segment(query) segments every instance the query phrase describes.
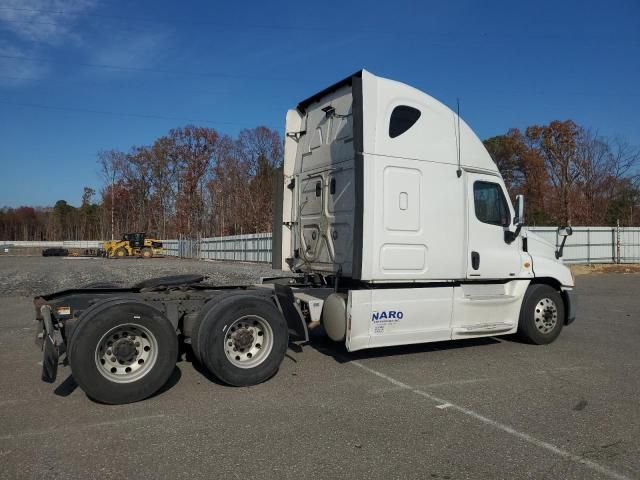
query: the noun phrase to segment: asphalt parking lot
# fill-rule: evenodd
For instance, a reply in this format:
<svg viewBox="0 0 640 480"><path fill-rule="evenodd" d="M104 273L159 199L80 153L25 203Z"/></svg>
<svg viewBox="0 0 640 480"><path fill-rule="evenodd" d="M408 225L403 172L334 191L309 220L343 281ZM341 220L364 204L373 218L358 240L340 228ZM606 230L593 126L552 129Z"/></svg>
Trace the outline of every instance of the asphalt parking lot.
<svg viewBox="0 0 640 480"><path fill-rule="evenodd" d="M61 368L56 385L40 382L40 353L32 341L36 331L30 297L12 295L0 297L0 478L382 478L458 479L463 478L576 478L640 478L640 274L595 274L578 277L578 319L550 346L532 346L510 339L494 338L372 350L352 354L317 335L300 351L290 350L278 374L265 384L249 388L231 388L215 383L188 360L179 363L169 384L161 393L140 403L108 407L92 402L75 386L67 368Z"/></svg>

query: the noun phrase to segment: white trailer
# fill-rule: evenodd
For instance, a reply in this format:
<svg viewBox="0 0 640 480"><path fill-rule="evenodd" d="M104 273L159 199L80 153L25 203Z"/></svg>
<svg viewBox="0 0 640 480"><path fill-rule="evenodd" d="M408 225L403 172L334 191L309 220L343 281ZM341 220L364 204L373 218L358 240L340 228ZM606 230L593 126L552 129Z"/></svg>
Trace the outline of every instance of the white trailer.
<svg viewBox="0 0 640 480"><path fill-rule="evenodd" d="M288 277L269 279L253 287L220 288L203 285L199 276L154 279L124 290L108 284L36 297L37 317L42 323L41 338L45 352L43 380L54 381L60 356L69 364L78 383L91 397L106 403L124 403L139 400L156 392L171 375L180 341L191 346L197 360L221 380L232 385L253 385L275 375L290 341L308 341L308 329L321 325L332 340L344 343L349 351L377 347L518 333L525 340L538 344L551 343L575 317L572 273L560 260L562 252L524 228L524 198L519 195L514 209L498 169L473 131L448 107L413 87L361 71L305 100L287 113L283 174L275 196L273 267L290 272ZM571 235L570 227L564 227L560 235Z"/></svg>

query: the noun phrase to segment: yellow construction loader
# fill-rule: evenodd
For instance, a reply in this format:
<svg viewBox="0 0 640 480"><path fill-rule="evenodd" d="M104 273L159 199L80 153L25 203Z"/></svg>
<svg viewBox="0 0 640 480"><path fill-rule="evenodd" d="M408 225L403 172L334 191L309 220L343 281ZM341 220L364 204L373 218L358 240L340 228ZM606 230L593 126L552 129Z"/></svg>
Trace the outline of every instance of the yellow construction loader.
<svg viewBox="0 0 640 480"><path fill-rule="evenodd" d="M103 242L104 256L111 258L121 258L134 256L138 257L149 258L156 256L161 256L163 253L163 246L161 240L147 238L145 233L129 233L123 235L122 240L112 240Z"/></svg>

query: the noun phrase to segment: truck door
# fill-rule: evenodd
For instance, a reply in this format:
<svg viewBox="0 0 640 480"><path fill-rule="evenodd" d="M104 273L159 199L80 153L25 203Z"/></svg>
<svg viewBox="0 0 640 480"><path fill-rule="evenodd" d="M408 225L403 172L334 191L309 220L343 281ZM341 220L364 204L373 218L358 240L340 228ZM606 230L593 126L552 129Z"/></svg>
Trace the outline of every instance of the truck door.
<svg viewBox="0 0 640 480"><path fill-rule="evenodd" d="M467 277L473 279L508 279L518 276L520 269L520 257L519 246L520 242L516 241L509 243L505 242L504 232L509 229L513 229L513 213L506 195L506 191L502 179L498 176L475 173L467 173L467 211L468 232Z"/></svg>

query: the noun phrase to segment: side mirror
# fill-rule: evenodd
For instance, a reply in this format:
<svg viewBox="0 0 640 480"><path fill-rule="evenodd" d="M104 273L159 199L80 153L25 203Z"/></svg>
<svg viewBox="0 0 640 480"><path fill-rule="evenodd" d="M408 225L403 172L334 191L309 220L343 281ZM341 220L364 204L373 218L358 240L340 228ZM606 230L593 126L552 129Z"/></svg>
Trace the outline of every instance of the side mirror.
<svg viewBox="0 0 640 480"><path fill-rule="evenodd" d="M559 227L557 232L559 236L563 237L562 241L559 247L556 251L555 255L557 260L563 256L563 252L566 241L568 237L572 235L572 226L566 226L564 227Z"/></svg>
<svg viewBox="0 0 640 480"><path fill-rule="evenodd" d="M516 230L513 232L507 229L504 233L504 239L507 244L511 244L520 234L521 229L524 224L524 195L517 195L516 198L516 206L515 204L516 215L513 220L514 225L516 226Z"/></svg>
<svg viewBox="0 0 640 480"><path fill-rule="evenodd" d="M514 224L516 227L520 227L524 225L525 220L524 213L524 195L517 195L516 198L516 206L515 204L516 215L514 219Z"/></svg>

